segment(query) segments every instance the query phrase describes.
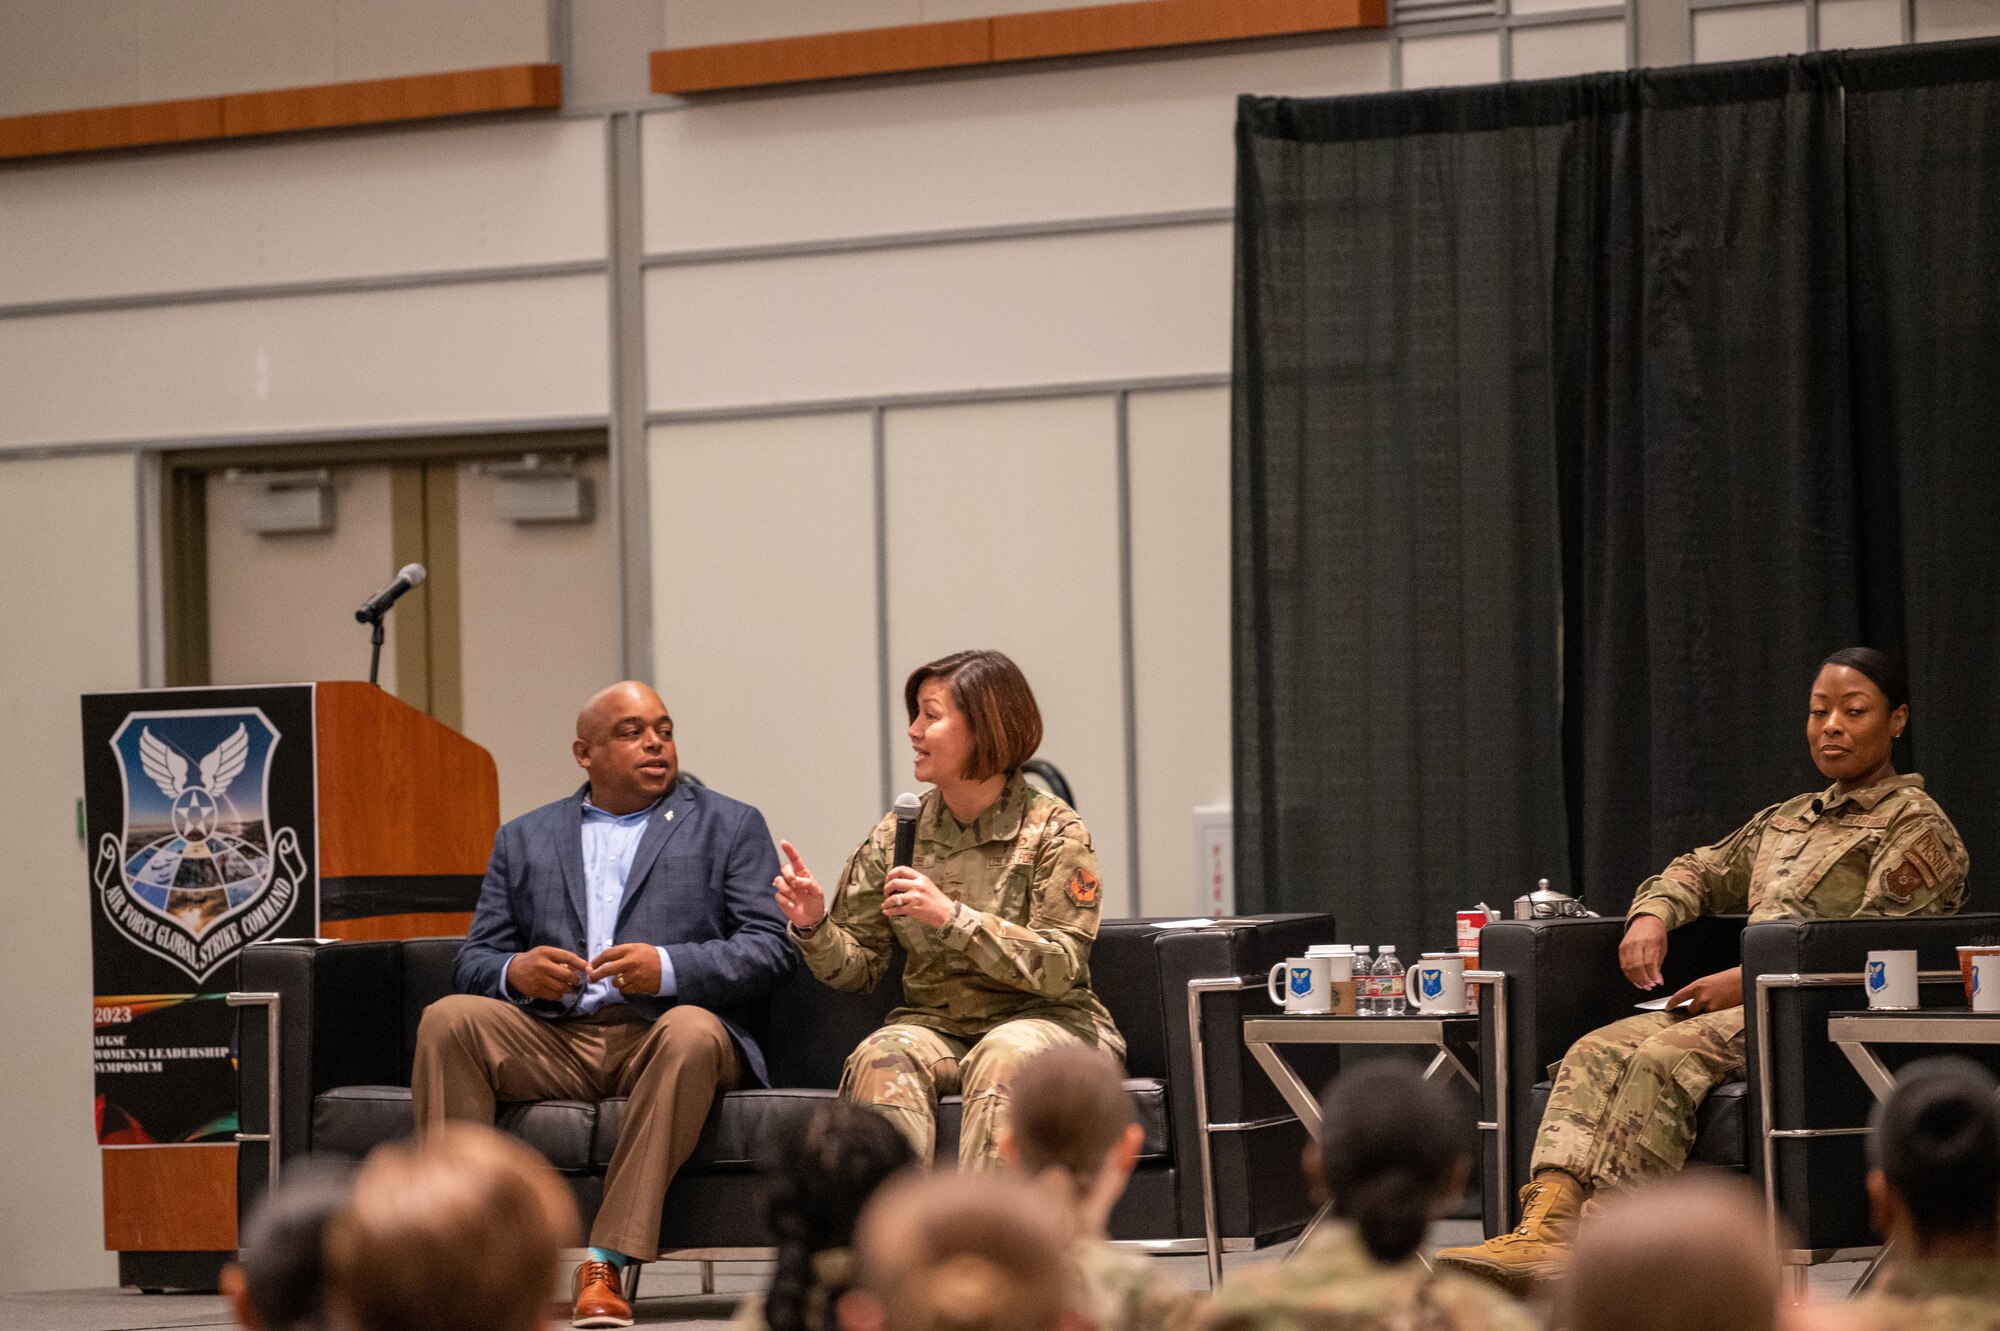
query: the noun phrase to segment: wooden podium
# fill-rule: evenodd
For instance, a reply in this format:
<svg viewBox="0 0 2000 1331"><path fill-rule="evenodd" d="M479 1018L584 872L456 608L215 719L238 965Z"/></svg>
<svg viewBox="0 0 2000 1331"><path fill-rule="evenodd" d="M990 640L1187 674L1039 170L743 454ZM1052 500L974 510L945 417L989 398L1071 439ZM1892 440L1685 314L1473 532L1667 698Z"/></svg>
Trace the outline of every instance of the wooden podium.
<svg viewBox="0 0 2000 1331"><path fill-rule="evenodd" d="M103 1167L105 1247L119 1253L120 1283L145 1288L212 1288L221 1265L236 1249L236 1014L226 1003L242 947L275 936L374 939L460 934L467 930L499 820L496 765L482 747L369 683L341 682L88 694L82 697L87 832L92 884L96 1115Z"/></svg>

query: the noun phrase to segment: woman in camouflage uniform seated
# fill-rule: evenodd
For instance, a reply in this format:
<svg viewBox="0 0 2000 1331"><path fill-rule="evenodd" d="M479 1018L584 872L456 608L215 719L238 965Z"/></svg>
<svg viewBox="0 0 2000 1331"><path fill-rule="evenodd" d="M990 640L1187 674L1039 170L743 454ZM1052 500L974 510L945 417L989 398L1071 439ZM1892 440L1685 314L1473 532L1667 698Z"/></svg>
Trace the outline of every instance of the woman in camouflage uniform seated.
<svg viewBox="0 0 2000 1331"><path fill-rule="evenodd" d="M1068 804L1028 784L1019 772L1041 742L1042 724L1032 692L1017 665L997 651L967 651L948 656L912 672L904 691L917 779L935 787L922 797L912 865L892 869L896 818L886 816L847 861L831 904L792 844L780 842L786 860L773 886L805 961L817 977L838 990L872 991L899 943L906 953L902 1005L846 1060L840 1094L885 1114L902 1130L926 1165L933 1159L937 1098L957 1091L965 1101L958 1154L962 1167L997 1169L1007 1084L1015 1069L1039 1051L1067 1045L1091 1046L1122 1059L1125 1044L1089 984L1088 955L1099 924L1102 883L1088 831Z"/></svg>
<svg viewBox="0 0 2000 1331"><path fill-rule="evenodd" d="M1806 733L1813 762L1833 785L1768 808L1723 841L1680 857L1637 889L1618 957L1625 975L1641 990L1660 986L1669 930L1705 914L1748 911L1750 920L1871 918L1955 913L1963 904L1969 859L1955 828L1916 775L1896 775L1890 749L1909 721L1907 681L1898 663L1871 648L1849 648L1827 657L1811 686ZM1738 966L1697 980L1670 996L1667 1011L1642 1013L1588 1034L1570 1048L1560 1065L1534 1148L1520 1226L1475 1247L1442 1250L1438 1259L1519 1289L1558 1274L1588 1195L1681 1169L1693 1140L1696 1109L1714 1087L1741 1077L1745 1062L1743 976Z"/></svg>

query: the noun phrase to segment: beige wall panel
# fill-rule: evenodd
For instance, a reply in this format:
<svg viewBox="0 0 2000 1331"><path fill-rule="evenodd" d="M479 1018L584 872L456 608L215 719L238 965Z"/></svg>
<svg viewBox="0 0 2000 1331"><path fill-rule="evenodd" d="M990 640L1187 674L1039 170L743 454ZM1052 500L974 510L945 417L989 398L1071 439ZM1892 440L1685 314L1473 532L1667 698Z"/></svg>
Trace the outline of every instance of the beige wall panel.
<svg viewBox="0 0 2000 1331"><path fill-rule="evenodd" d="M616 501L606 460L599 456L578 464L594 490L593 520L586 523L512 523L495 514L497 480L470 463L458 467L458 533L461 671L464 733L491 751L498 767L501 815L504 821L572 792L583 778L571 753L577 711L590 695L619 678L620 607L617 561L612 516Z"/></svg>
<svg viewBox="0 0 2000 1331"><path fill-rule="evenodd" d="M206 96L549 60L547 0L136 0L92 0L82 4L30 3L0 5L0 116Z"/></svg>
<svg viewBox="0 0 2000 1331"><path fill-rule="evenodd" d="M338 24L336 81L353 81L421 73L551 61L548 0L332 0Z"/></svg>
<svg viewBox="0 0 2000 1331"><path fill-rule="evenodd" d="M1706 10L1694 12L1694 59L1699 63L1748 59L1799 53L1806 51L1806 22L1803 4L1781 4L1738 9Z"/></svg>
<svg viewBox="0 0 2000 1331"><path fill-rule="evenodd" d="M14 303L592 259L605 255L604 146L602 122L544 120L287 138L105 157L83 156L9 167L0 204L0 301Z"/></svg>
<svg viewBox="0 0 2000 1331"><path fill-rule="evenodd" d="M1140 866L1147 915L1193 914L1204 899L1195 861L1192 809L1232 801L1230 654L1230 424L1227 388L1130 395L1128 420Z"/></svg>
<svg viewBox="0 0 2000 1331"><path fill-rule="evenodd" d="M1914 0L1914 39L1920 42L1951 40L2000 35L2000 5L1991 0Z"/></svg>
<svg viewBox="0 0 2000 1331"><path fill-rule="evenodd" d="M1106 918L1127 914L1130 898L1119 599L1115 408L1109 397L891 411L887 418L888 577L893 789L913 788L910 750L903 732L902 682L913 667L956 650L983 647L1001 649L1020 665L1035 692L1046 729L1040 755L1057 765L1070 781L1104 872Z"/></svg>
<svg viewBox="0 0 2000 1331"><path fill-rule="evenodd" d="M1229 205L1233 198L1235 98L1241 92L1305 95L1378 91L1389 88L1388 42L1373 39L1248 52L1235 50L1107 65L1052 65L972 79L829 90L802 95L701 105L650 115L645 122L647 248L653 252Z"/></svg>
<svg viewBox="0 0 2000 1331"><path fill-rule="evenodd" d="M676 719L682 763L709 785L763 810L774 837L790 839L830 890L850 852L883 815L879 725L872 421L866 413L654 428L650 437L655 655L659 687Z"/></svg>
<svg viewBox="0 0 2000 1331"><path fill-rule="evenodd" d="M0 794L12 829L0 896L9 940L32 952L34 979L11 987L0 1111L12 1144L0 1163L0 1292L111 1285L116 1281L114 1259L103 1251L99 1155L92 1128L91 913L86 859L76 837L76 804L83 791L77 700L80 692L136 688L140 683L137 614L139 587L134 460L129 454L0 462L0 561L10 571L0 590L0 659L0 729L12 757L0 767Z"/></svg>
<svg viewBox="0 0 2000 1331"><path fill-rule="evenodd" d="M1901 43L1901 0L1820 0L1820 49L1828 50L1896 45Z"/></svg>
<svg viewBox="0 0 2000 1331"><path fill-rule="evenodd" d="M809 34L911 24L925 20L923 0L669 0L665 0L664 42L669 48L764 40Z"/></svg>
<svg viewBox="0 0 2000 1331"><path fill-rule="evenodd" d="M1553 13L1585 7L1596 7L1602 4L1605 0L1509 0L1508 11L1515 15Z"/></svg>
<svg viewBox="0 0 2000 1331"><path fill-rule="evenodd" d="M398 566L392 546L390 469L377 466L335 469L335 526L331 532L266 536L249 530L247 513L260 487L213 474L206 480L211 682L215 684L261 684L367 678L370 630L353 619L355 608L392 579ZM379 683L394 692L397 613L388 615Z"/></svg>
<svg viewBox="0 0 2000 1331"><path fill-rule="evenodd" d="M574 417L604 413L607 395L605 292L602 277L582 277L224 303L0 321L0 447L73 441L138 439Z"/></svg>
<svg viewBox="0 0 2000 1331"><path fill-rule="evenodd" d="M655 269L647 274L649 386L655 407L682 408L838 398L860 395L1225 371L1230 363L1232 228L1221 224Z"/></svg>
<svg viewBox="0 0 2000 1331"><path fill-rule="evenodd" d="M564 102L567 108L633 104L650 99L650 64L643 54L663 45L665 0L589 0L569 6L569 58L565 68Z"/></svg>
<svg viewBox="0 0 2000 1331"><path fill-rule="evenodd" d="M1407 89L1487 83L1498 81L1500 74L1498 32L1473 32L1405 39L1402 44L1403 89Z"/></svg>
<svg viewBox="0 0 2000 1331"><path fill-rule="evenodd" d="M96 106L197 97L335 81L336 16L334 0L95 0L85 4L35 3L0 5L0 116Z"/></svg>
<svg viewBox="0 0 2000 1331"><path fill-rule="evenodd" d="M1626 31L1623 21L1613 21L1520 28L1513 33L1512 73L1515 79L1549 78L1624 69L1627 63Z"/></svg>

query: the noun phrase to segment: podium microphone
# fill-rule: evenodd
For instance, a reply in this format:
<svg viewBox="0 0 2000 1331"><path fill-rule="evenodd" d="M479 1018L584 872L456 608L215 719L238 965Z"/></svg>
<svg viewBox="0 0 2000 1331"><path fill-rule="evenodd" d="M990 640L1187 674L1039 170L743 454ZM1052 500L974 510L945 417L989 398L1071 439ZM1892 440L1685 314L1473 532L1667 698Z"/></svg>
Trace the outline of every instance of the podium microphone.
<svg viewBox="0 0 2000 1331"><path fill-rule="evenodd" d="M383 618L398 599L425 581L428 572L422 564L413 562L404 566L391 583L366 601L355 614L356 621L372 626L369 684L377 684L380 656L385 636Z"/></svg>
<svg viewBox="0 0 2000 1331"><path fill-rule="evenodd" d="M354 614L358 623L377 623L401 596L423 583L428 573L422 564L413 562L404 566L391 583L366 601Z"/></svg>
<svg viewBox="0 0 2000 1331"><path fill-rule="evenodd" d="M906 792L897 797L894 804L896 827L892 868L911 866L913 857L916 824L920 807L919 796Z"/></svg>

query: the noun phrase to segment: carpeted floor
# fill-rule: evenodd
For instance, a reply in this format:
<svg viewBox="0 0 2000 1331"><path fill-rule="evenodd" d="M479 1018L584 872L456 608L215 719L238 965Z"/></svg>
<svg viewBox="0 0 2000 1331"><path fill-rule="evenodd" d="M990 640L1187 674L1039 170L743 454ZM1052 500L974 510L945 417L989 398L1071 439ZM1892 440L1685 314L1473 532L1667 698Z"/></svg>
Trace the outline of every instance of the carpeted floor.
<svg viewBox="0 0 2000 1331"><path fill-rule="evenodd" d="M219 1329L233 1326L223 1300L213 1295L171 1294L148 1295L113 1289L0 1295L0 1331L165 1331L183 1328ZM769 1267L756 1263L718 1264L715 1295L700 1293L698 1270L693 1264L659 1263L646 1268L635 1312L640 1325L671 1326L680 1331L723 1331L741 1295L761 1287ZM1810 1273L1809 1286L1814 1299L1835 1300L1842 1298L1861 1272L1859 1263L1818 1267ZM1445 1221L1433 1227L1429 1248L1477 1242L1480 1227L1474 1221ZM1194 1288L1204 1283L1203 1263L1199 1257L1161 1258L1162 1266ZM1225 1269L1281 1258L1286 1248L1273 1248L1261 1253L1231 1255Z"/></svg>

